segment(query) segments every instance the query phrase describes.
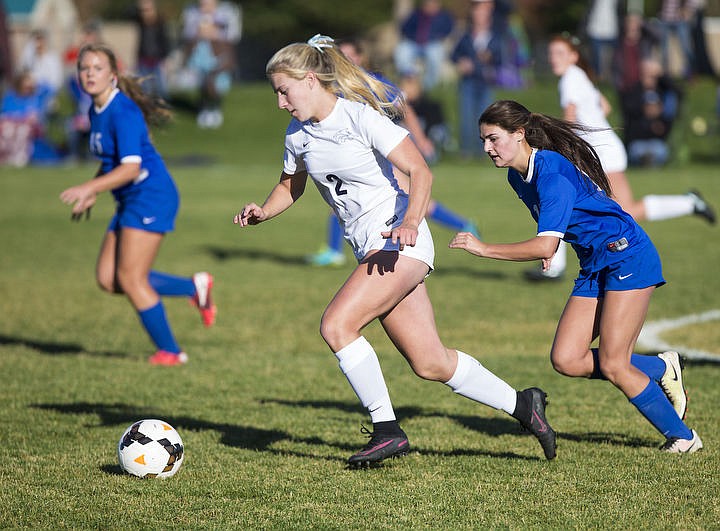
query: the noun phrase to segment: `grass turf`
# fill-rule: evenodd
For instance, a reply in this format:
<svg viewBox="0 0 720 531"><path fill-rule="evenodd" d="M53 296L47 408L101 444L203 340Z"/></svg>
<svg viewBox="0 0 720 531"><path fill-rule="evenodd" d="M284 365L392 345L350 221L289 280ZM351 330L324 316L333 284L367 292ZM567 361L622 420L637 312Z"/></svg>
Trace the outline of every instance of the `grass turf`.
<svg viewBox="0 0 720 531"><path fill-rule="evenodd" d="M346 471L344 460L365 442L358 430L367 419L317 331L321 312L351 267L323 269L304 266L303 255L314 251L324 239L327 209L310 186L300 203L271 223L242 231L230 223L233 215L246 200L262 201L279 175L286 114L273 109L274 97L267 85L247 85L234 90L227 105L226 126L218 131L197 131L191 115L179 114L176 125L154 136L180 187L183 203L176 231L164 242L156 268L181 275L208 269L215 275L220 312L216 327L205 331L196 312L183 300L165 300L177 338L191 358L187 367L153 368L145 362L152 349L126 299L102 295L93 283L94 259L113 205L108 194L100 200L90 221L71 225L68 210L57 198L62 189L92 176L94 166L4 169L0 178L0 315L0 527L63 528L370 528L526 528L712 528L719 520L720 420L713 407L720 399L720 364L687 364L686 378L690 394L689 424L698 430L707 447L701 452L681 459L657 451L662 439L608 383L563 378L552 371L546 355L572 279L549 285L526 284L521 275L527 265L485 261L446 248L453 233L433 225L437 269L427 281L443 341L471 353L517 388L539 385L550 394L549 418L560 435L557 460L546 462L537 443L510 418L415 377L375 323L365 331L380 356L395 407L414 448L410 455L376 470ZM655 294L648 319L670 318L715 309L720 288L718 230L695 218L644 224L661 253L668 285ZM434 197L476 220L488 241L508 241L531 237L535 226L505 182L503 172L482 161L462 161L449 157L435 167ZM178 475L169 480L138 480L120 473L115 454L117 440L130 423L153 416L173 423L185 441L187 458ZM674 137L685 158L660 170L630 170L635 195L682 192L695 186L720 205L720 182L717 178L717 123L710 118L711 135L692 138L683 122ZM667 338L719 354L717 322L675 330ZM531 91L509 94L539 111L556 112L554 87L542 85ZM711 84L691 86L687 117L712 109ZM210 157L212 164L192 165L193 161Z"/></svg>

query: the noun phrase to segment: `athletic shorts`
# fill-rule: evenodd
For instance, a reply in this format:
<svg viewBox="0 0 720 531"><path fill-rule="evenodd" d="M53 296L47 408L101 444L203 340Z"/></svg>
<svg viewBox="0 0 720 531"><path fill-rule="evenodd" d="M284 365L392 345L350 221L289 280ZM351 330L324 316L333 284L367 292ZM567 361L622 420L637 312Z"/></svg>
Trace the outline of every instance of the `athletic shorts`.
<svg viewBox="0 0 720 531"><path fill-rule="evenodd" d="M415 246L404 246L403 250L399 250L399 243L393 244L390 238L383 238L381 234L401 225L406 209L407 201L393 198L376 207L362 216L349 227L345 228L345 235L352 247L356 258L359 262L372 250L398 251L401 255L414 258L427 264L430 269L434 269L434 243L427 222L423 219L418 228L418 234Z"/></svg>
<svg viewBox="0 0 720 531"><path fill-rule="evenodd" d="M662 266L658 253L653 245L648 245L640 250L636 250L626 258L595 272L586 272L582 270L577 278L571 295L583 297L601 298L606 291L623 291L646 288L652 286L661 287L665 282L662 273Z"/></svg>
<svg viewBox="0 0 720 531"><path fill-rule="evenodd" d="M588 135L585 139L589 141L594 148L601 162L603 168L606 173L613 173L624 172L627 168L627 153L624 145L621 140L614 131L609 130L607 131L592 132L592 136Z"/></svg>
<svg viewBox="0 0 720 531"><path fill-rule="evenodd" d="M134 194L117 202L116 212L109 224L108 231L116 232L122 228L134 228L150 232L165 233L174 230L174 223L179 207L179 196L177 191L174 187L165 189L161 192L149 191Z"/></svg>

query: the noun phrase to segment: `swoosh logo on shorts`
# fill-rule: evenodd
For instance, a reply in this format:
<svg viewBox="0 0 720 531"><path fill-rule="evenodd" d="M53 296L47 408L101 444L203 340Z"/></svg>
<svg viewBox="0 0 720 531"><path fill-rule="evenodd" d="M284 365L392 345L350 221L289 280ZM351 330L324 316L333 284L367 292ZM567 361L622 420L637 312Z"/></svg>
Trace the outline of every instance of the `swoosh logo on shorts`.
<svg viewBox="0 0 720 531"><path fill-rule="evenodd" d="M142 223L145 225L151 224L152 223L156 221L156 217L143 217L142 219Z"/></svg>
<svg viewBox="0 0 720 531"><path fill-rule="evenodd" d="M632 273L625 275L619 275L618 278L619 280L623 280L627 278L628 278L634 274Z"/></svg>

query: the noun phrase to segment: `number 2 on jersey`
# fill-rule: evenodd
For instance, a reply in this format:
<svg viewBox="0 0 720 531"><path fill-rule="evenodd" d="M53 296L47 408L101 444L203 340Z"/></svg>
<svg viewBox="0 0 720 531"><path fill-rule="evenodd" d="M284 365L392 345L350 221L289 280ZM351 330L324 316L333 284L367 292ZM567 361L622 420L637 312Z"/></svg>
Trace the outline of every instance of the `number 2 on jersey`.
<svg viewBox="0 0 720 531"><path fill-rule="evenodd" d="M337 196L348 194L347 190L342 189L343 182L340 179L340 178L333 174L327 174L326 179L330 182L335 181L335 192Z"/></svg>

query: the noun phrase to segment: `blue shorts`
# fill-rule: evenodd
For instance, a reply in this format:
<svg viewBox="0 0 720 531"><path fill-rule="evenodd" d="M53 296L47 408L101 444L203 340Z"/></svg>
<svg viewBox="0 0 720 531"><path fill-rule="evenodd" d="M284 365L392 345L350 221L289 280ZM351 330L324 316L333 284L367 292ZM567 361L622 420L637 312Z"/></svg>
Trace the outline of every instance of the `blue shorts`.
<svg viewBox="0 0 720 531"><path fill-rule="evenodd" d="M588 272L581 270L571 295L583 297L601 298L606 291L623 291L646 288L652 286L661 287L665 282L662 273L662 265L657 251L653 245L648 245L641 249L636 250L625 259L610 265L596 272Z"/></svg>
<svg viewBox="0 0 720 531"><path fill-rule="evenodd" d="M117 210L110 222L107 230L116 232L122 228L134 228L150 232L165 233L174 230L174 223L179 207L179 196L177 190L173 187L162 192L152 191L134 194L130 197L126 197L117 203Z"/></svg>

